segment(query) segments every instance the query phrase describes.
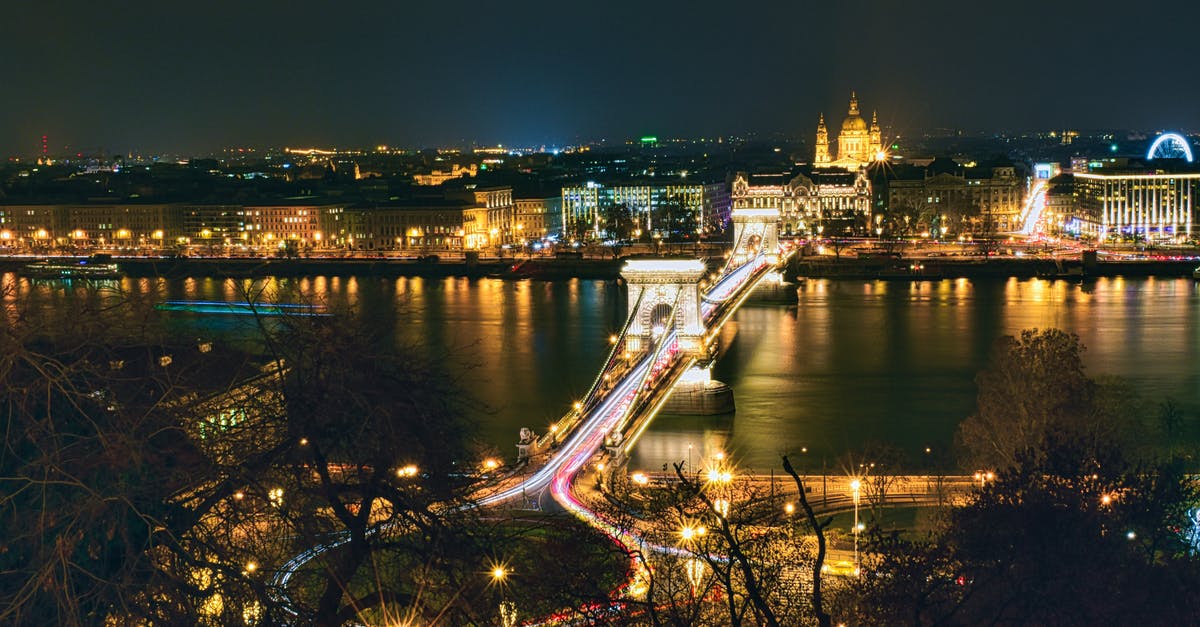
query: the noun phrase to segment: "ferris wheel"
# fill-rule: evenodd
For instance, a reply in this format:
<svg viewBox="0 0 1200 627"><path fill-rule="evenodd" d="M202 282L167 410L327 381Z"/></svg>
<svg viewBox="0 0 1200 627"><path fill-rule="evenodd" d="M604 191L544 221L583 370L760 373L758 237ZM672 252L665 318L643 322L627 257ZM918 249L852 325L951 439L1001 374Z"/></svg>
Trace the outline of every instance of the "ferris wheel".
<svg viewBox="0 0 1200 627"><path fill-rule="evenodd" d="M1190 163L1194 160L1189 141L1178 133L1165 133L1156 138L1149 148L1146 156L1148 160L1157 158L1172 159L1184 159Z"/></svg>

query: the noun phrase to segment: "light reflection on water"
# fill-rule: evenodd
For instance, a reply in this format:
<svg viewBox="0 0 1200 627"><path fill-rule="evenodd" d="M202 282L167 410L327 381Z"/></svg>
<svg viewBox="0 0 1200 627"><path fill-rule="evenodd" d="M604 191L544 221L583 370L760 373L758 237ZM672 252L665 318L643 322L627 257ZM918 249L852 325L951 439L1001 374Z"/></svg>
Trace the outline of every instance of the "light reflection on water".
<svg viewBox="0 0 1200 627"><path fill-rule="evenodd" d="M995 338L1031 327L1058 327L1077 333L1087 348L1084 357L1089 373L1125 376L1152 402L1172 397L1194 413L1200 406L1200 324L1196 318L1200 289L1191 279L1112 279L1083 283L1039 280L973 281L963 279L910 283L873 281L810 281L799 287L798 305L748 303L723 333L722 342L729 348L714 367L714 377L733 386L737 413L721 418L717 429L703 434L696 418L661 416L648 433L654 444L637 449L633 465L653 469L683 458L689 443L727 439L724 444L744 468L778 468L780 454L787 454L811 471L834 467L838 457L873 440L898 445L914 465L925 464L924 447L944 456L951 443L956 424L974 409L974 375L984 366Z"/></svg>
<svg viewBox="0 0 1200 627"><path fill-rule="evenodd" d="M1125 376L1153 401L1171 396L1192 411L1200 406L1200 323L1195 319L1200 292L1191 279L1112 279L1084 283L1035 280L891 282L811 280L798 287L799 301L776 298L749 301L722 332L723 353L714 368L714 377L733 386L738 409L734 415L706 417L659 416L635 451L634 465L652 469L691 456L696 466L719 450L729 451L742 467L770 468L784 452L812 470L869 441L893 442L918 460L925 446L945 452L957 423L974 408L974 380L997 336L1032 327L1058 327L1078 333L1088 348L1084 358L1091 373ZM482 438L508 455L522 425L541 431L587 389L608 349L608 338L624 319L625 289L612 282L579 280L548 282L453 278L316 277L255 282L243 280L125 278L92 290L80 284L29 281L7 274L0 276L6 320L83 301L98 305L119 298L146 305L165 300L241 300L256 288L284 302L320 301L336 311L350 310L348 320L404 342L420 338L434 354L447 355L456 365L463 387L492 409L480 418ZM198 337L243 337L251 334L250 321L234 316L180 316L169 321L176 331Z"/></svg>

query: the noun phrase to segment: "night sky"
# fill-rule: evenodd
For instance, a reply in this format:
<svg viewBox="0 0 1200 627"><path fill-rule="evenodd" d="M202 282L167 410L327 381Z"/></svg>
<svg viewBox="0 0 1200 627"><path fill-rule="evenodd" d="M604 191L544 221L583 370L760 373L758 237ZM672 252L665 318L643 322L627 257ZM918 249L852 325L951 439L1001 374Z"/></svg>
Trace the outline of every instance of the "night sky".
<svg viewBox="0 0 1200 627"><path fill-rule="evenodd" d="M1155 2L794 1L674 2L609 0L605 2L335 1L6 2L0 24L0 154L33 154L48 133L53 150L202 152L228 146L371 145L424 146L453 143L558 144L644 135L691 136L753 132L811 136L818 112L839 123L851 88L857 90L864 110L879 109L881 123L896 130L956 127L972 130L1079 128L1200 128L1200 68L1197 64L1200 2Z"/></svg>

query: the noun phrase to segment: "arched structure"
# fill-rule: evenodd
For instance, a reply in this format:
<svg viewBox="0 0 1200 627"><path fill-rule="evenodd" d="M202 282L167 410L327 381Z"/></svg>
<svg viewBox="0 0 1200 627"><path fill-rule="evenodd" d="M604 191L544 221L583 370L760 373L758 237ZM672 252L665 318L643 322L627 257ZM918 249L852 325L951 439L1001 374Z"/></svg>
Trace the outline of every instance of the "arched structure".
<svg viewBox="0 0 1200 627"><path fill-rule="evenodd" d="M769 263L774 263L778 261L779 242L778 235L780 212L779 208L752 208L750 209L732 209L732 218L734 229L734 247L731 254L734 265L741 265L761 252L765 254Z"/></svg>
<svg viewBox="0 0 1200 627"><path fill-rule="evenodd" d="M1171 132L1163 134L1156 138L1147 151L1146 159L1151 160L1157 158L1184 158L1189 164L1194 160L1189 141L1180 134Z"/></svg>
<svg viewBox="0 0 1200 627"><path fill-rule="evenodd" d="M697 259L675 259L652 258L628 260L621 272L628 286L629 320L625 335L625 351L635 354L653 348L656 340L672 329L677 333L679 350L687 352L700 352L703 347L704 327L701 310L700 279L708 272L705 264Z"/></svg>

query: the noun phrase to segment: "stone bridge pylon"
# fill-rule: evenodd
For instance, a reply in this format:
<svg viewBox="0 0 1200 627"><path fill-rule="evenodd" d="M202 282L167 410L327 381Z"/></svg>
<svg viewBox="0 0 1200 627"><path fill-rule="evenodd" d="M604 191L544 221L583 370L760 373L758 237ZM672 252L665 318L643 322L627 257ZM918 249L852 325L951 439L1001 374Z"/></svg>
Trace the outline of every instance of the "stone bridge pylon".
<svg viewBox="0 0 1200 627"><path fill-rule="evenodd" d="M733 264L739 265L748 261L761 252L766 255L768 263L777 263L779 259L779 240L778 236L780 213L777 208L739 208L732 210L732 220L734 227L734 247L731 253Z"/></svg>
<svg viewBox="0 0 1200 627"><path fill-rule="evenodd" d="M625 332L625 350L635 354L655 348L659 339L673 329L677 334L679 351L701 353L705 347L704 336L706 332L702 316L700 282L707 272L706 264L697 259L648 258L628 260L621 272L628 286L629 319L628 328Z"/></svg>

